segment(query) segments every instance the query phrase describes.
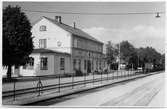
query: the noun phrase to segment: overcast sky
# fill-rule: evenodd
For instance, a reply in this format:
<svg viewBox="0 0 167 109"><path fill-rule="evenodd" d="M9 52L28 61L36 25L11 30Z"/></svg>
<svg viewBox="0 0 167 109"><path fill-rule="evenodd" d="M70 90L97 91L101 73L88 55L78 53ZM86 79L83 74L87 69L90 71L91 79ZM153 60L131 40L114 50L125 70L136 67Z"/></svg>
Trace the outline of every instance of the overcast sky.
<svg viewBox="0 0 167 109"><path fill-rule="evenodd" d="M113 43L118 43L122 40L127 40L131 43L136 47L142 47L151 46L157 50L158 52L163 53L165 52L164 47L165 49L165 15L163 14L162 13L160 18L155 18L156 15L152 14L125 15L82 15L66 14L48 13L26 12L25 12L29 19L31 23L32 23L39 19L40 17L45 16L52 18L53 18L58 15L62 16L62 22L63 22L69 25L72 25L75 20L76 24L76 27L81 29L85 31L93 36L99 40L105 43L110 40ZM141 12L156 12L165 11L165 2L110 2L104 3L100 2L88 2L90 3L82 2L63 2L65 3L57 2L14 2L3 2L3 7L5 7L10 4L14 6L17 5L21 6L22 9L27 10L46 11L61 12L65 12L98 13L120 13Z"/></svg>

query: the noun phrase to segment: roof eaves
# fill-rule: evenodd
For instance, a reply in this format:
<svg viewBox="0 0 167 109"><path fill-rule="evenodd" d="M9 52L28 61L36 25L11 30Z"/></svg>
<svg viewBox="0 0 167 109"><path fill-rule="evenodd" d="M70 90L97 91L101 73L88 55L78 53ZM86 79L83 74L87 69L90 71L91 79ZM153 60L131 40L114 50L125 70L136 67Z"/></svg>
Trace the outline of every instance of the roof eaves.
<svg viewBox="0 0 167 109"><path fill-rule="evenodd" d="M47 53L56 54L54 53L59 54L71 55L69 53L63 52L54 51L49 49L34 49L32 53L35 53L33 54L38 53L44 54Z"/></svg>
<svg viewBox="0 0 167 109"><path fill-rule="evenodd" d="M81 38L85 38L84 39L93 41L97 43L97 42L101 44L105 44L103 42L96 40L89 39L85 37L79 36L75 34L72 35L74 35Z"/></svg>

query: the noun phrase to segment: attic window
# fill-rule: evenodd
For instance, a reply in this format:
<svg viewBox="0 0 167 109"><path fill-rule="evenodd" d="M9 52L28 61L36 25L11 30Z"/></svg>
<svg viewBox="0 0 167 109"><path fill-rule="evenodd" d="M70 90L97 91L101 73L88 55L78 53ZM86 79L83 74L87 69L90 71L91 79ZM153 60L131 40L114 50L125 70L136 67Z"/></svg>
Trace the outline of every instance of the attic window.
<svg viewBox="0 0 167 109"><path fill-rule="evenodd" d="M39 47L42 48L46 48L47 44L47 40L45 39L39 39Z"/></svg>
<svg viewBox="0 0 167 109"><path fill-rule="evenodd" d="M45 25L41 25L40 27L40 31L46 31L46 26Z"/></svg>

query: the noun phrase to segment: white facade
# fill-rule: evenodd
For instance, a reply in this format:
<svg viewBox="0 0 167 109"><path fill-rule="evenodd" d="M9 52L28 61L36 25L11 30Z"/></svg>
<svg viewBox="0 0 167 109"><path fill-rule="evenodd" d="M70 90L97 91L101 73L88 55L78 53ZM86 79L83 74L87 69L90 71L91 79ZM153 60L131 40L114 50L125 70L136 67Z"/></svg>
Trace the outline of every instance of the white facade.
<svg viewBox="0 0 167 109"><path fill-rule="evenodd" d="M24 76L37 76L46 75L65 74L76 73L76 70L79 70L84 73L90 72L89 73L96 71L94 70L103 70L104 67L105 69L106 64L105 60L103 58L103 44L87 34L83 32L83 31L73 27L63 24L62 23L58 21L51 20L48 18L44 17L41 19L33 25L32 30L32 35L35 48L33 52L30 56L33 60L33 62L29 63L30 67L25 67L21 66L19 71L19 75ZM45 67L44 69L41 67ZM46 58L44 59L41 58Z"/></svg>
<svg viewBox="0 0 167 109"><path fill-rule="evenodd" d="M42 19L34 25L33 24L32 31L32 35L34 38L34 44L35 48L39 48L39 39L45 39L47 40L46 47L47 49L56 50L56 51L70 53L71 51L70 52L71 44L71 34L68 32L64 30L58 26L47 20L47 19L44 18ZM40 31L40 26L46 26L46 31Z"/></svg>
<svg viewBox="0 0 167 109"><path fill-rule="evenodd" d="M37 76L50 75L61 74L65 74L70 73L70 69L69 64L70 64L70 60L68 55L53 53L33 53L29 56L33 58L34 58L34 64L32 68L28 68L24 69L22 65L20 68L21 72L20 73L21 76ZM41 69L40 62L41 64L40 60L42 57L47 58L47 69ZM65 62L64 63L64 70L61 70L60 67L60 59L63 58L64 58Z"/></svg>

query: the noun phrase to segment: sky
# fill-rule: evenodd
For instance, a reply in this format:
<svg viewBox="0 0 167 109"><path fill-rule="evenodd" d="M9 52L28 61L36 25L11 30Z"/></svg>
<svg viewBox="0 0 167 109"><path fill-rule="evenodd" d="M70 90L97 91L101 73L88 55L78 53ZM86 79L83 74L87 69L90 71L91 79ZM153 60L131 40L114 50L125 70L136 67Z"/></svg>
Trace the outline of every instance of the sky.
<svg viewBox="0 0 167 109"><path fill-rule="evenodd" d="M70 14L48 13L44 13L30 12L24 11L32 24L36 21L43 16L46 16L54 19L55 16L59 16L59 14L62 18L62 22L64 23L72 26L74 21L76 23L76 27L88 33L97 39L105 43L107 43L107 41L110 41L115 44L118 43L123 40L127 40L137 48L142 47L150 46L154 48L159 52L161 53L165 53L165 13L161 14L160 13L161 18L155 18L156 14L149 14L117 15L92 15ZM9 5L16 6L16 5L20 6L22 10L40 11L63 12L68 12L91 13L117 13L150 12L165 12L165 2L3 2L3 8Z"/></svg>

